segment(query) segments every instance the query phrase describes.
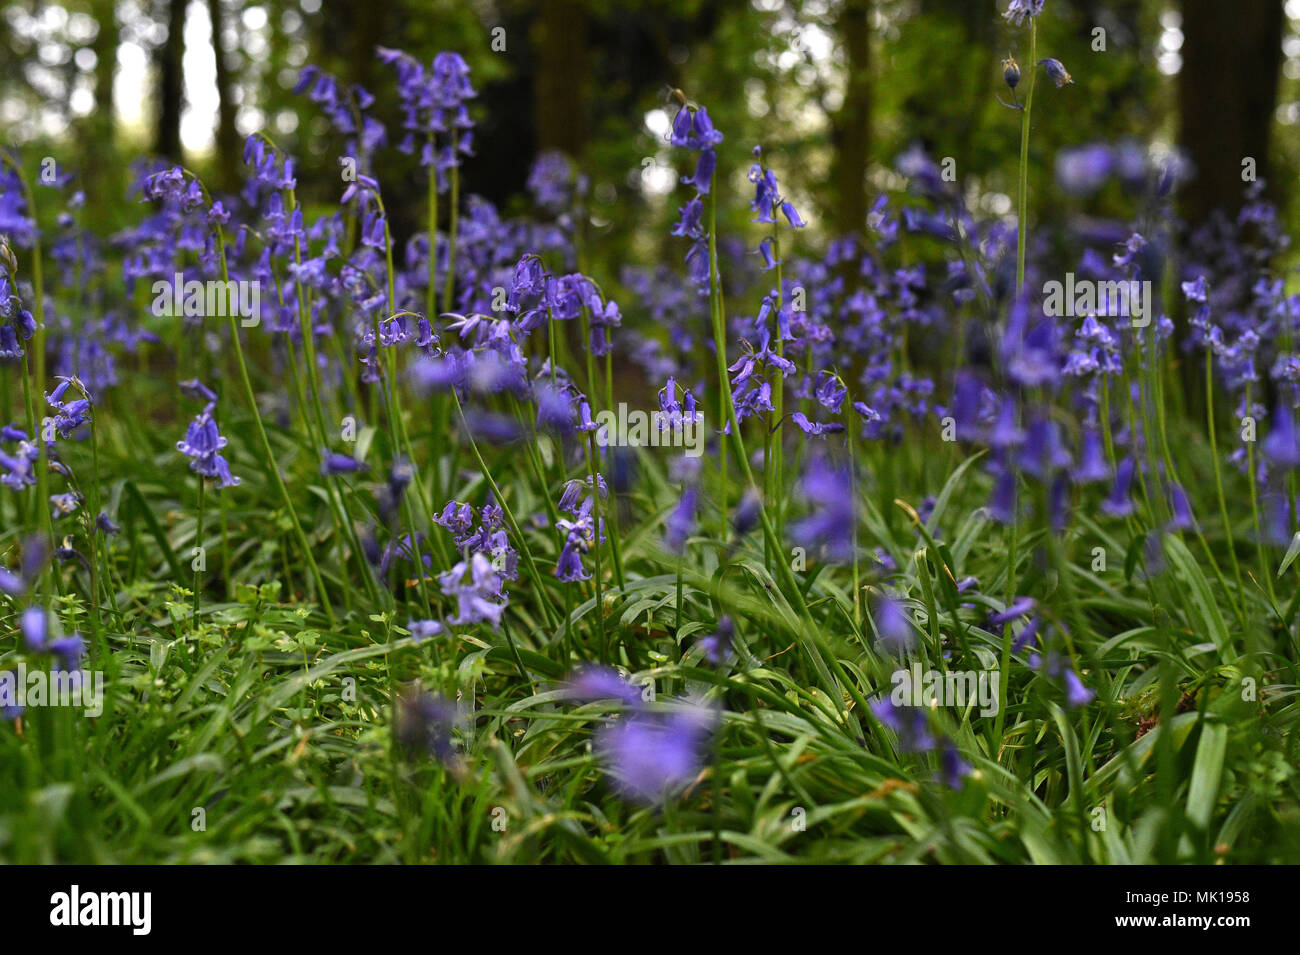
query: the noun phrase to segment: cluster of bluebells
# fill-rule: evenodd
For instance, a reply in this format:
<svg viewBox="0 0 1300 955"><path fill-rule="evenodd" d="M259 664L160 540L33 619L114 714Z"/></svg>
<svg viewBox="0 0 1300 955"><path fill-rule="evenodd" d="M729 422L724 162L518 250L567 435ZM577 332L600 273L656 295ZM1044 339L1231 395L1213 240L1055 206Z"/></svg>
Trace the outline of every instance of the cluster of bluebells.
<svg viewBox="0 0 1300 955"><path fill-rule="evenodd" d="M1227 459L1262 489L1265 536L1275 543L1289 542L1297 528L1297 508L1288 477L1300 464L1295 447L1295 413L1300 404L1300 357L1295 344L1300 334L1300 295L1284 293L1284 282L1270 266L1289 246L1289 237L1282 231L1276 208L1264 198L1262 181L1247 186L1246 201L1233 220L1217 212L1189 234L1181 288L1189 318L1189 331L1183 347L1202 351L1213 368L1215 385L1230 397L1234 420L1251 433L1266 421L1269 433L1256 445L1250 440L1234 442ZM1276 395L1274 407L1264 404L1269 393Z"/></svg>
<svg viewBox="0 0 1300 955"><path fill-rule="evenodd" d="M488 556L504 579L513 581L518 578L518 554L510 543L504 524L504 511L490 500L476 512L472 505L452 500L448 502L441 513L433 517L434 522L452 534L454 544L458 552L471 554L482 553Z"/></svg>
<svg viewBox="0 0 1300 955"><path fill-rule="evenodd" d="M734 282L725 293L753 292L758 311L732 310L728 373L738 422L755 419L778 437L818 438L795 487L802 510L786 526L792 541L834 564L857 561L857 474L835 458L846 440L900 444L907 434L951 417L957 441L985 449L990 515L1009 524L1035 512L1061 532L1079 501L1099 501L1103 514L1126 518L1139 480L1165 494L1175 531L1194 526L1186 493L1171 475L1147 469L1152 436L1123 420L1125 356L1172 340L1168 317L1137 334L1108 302L1070 325L1014 291L1016 228L1002 217L978 218L932 157L912 146L896 158L908 194L877 197L859 234L837 238L819 255L782 254L779 228L805 225L756 146L749 174L758 245L709 234L721 135L703 107L684 103L671 124L670 143L692 154L691 198L682 206L672 234L688 240L685 282L670 268L624 269L621 283L661 335L619 333L617 349L663 387L658 403L670 420L695 420L709 345L698 312L712 278ZM283 370L305 335L316 347L322 387L345 399L350 359L325 346L350 333L363 382L381 385L387 369L406 368L421 391L453 392L472 440L504 444L524 438L530 420L570 466L596 428L592 403L548 347L577 321L589 327L581 346L591 358L610 356L623 318L619 305L578 269L575 243L590 182L561 154L539 156L526 182L541 218L510 218L478 196L456 205L457 233L419 233L394 251L374 161L390 140L368 93L310 65L297 85L323 112L360 162L337 207L312 219L295 200L295 161L259 134L245 143L246 180L239 196L213 199L179 166L143 164L136 188L150 211L139 224L112 237L128 292L141 280L218 276L220 231L229 225L228 274L260 282L270 361ZM1206 350L1239 415L1272 422L1255 462L1277 539L1288 539L1296 521L1287 481L1300 466L1300 436L1292 413L1300 404L1300 296L1288 296L1266 266L1287 243L1274 210L1255 192L1234 222L1217 221L1193 234L1182 290L1192 316L1187 347ZM613 671L592 668L576 674L568 692L576 700L618 699L627 712L596 734L597 753L625 796L657 804L695 778L717 719L713 710L693 705L655 709ZM115 358L152 339L109 307L81 327L47 307L61 380L47 396L53 431L45 439L11 424L0 430L0 482L18 491L35 484L42 443L74 439L90 418L90 398L68 390L73 375L96 391L116 384ZM450 534L458 558L435 579L455 615L407 624L417 642L443 634L446 624L501 626L519 568L499 501L477 507L452 499L432 520ZM404 115L397 149L417 157L442 193L473 145L473 89L465 61L444 51L427 67L400 51L383 49L379 58L394 68ZM1055 170L1061 191L1083 202L1114 183L1145 198L1165 200L1185 170L1125 142L1062 150ZM611 453L606 473L565 483L557 506L555 578L578 586L593 577L584 560L606 542L605 501L623 493L626 474ZM1099 282L1150 280L1171 239L1157 227L1089 220L1076 273ZM409 560L423 578L434 566L419 528L403 525L400 506L414 478L410 463L398 458L375 487L377 522L365 531L365 554L385 579L398 560ZM988 619L988 629L1013 627L1012 650L1075 707L1093 699L1030 598L1020 598ZM455 764L453 703L414 690L397 700L395 734L402 747ZM924 712L881 702L873 710L906 752L937 752L944 782L957 789L970 771L951 740L936 736ZM196 379L179 387L205 405L176 446L197 474L234 486L215 418L217 395ZM22 360L36 326L8 246L0 246L0 361ZM51 250L59 278L68 287L103 269L98 243L76 225L81 196L71 194ZM697 463L683 458L670 476L682 493L663 519L663 549L683 556L704 507ZM880 647L897 656L915 651L916 629L902 601L882 594L871 616ZM0 229L22 250L37 238L18 185L8 170L0 172ZM22 625L28 648L72 666L81 650L46 637L40 610ZM716 666L733 654L735 623L724 614L696 647ZM455 313L424 315L432 278L453 272ZM952 378L911 368L910 354L952 350L960 369ZM760 497L747 490L731 518L737 541L757 526ZM361 475L369 466L349 455L321 449L323 475ZM1010 0L1003 15L1018 28L1042 15L1044 0ZM1031 249L1025 288L1040 288L1050 248L1042 238ZM1059 88L1072 82L1060 60L1035 63ZM49 499L56 517L76 511L81 499L72 491ZM1015 97L1021 66L1008 57L1002 72ZM518 402L524 422L485 408ZM1268 384L1282 400L1268 412L1259 404ZM710 247L739 266L715 270ZM905 236L936 256L903 250ZM1232 454L1244 470L1250 452L1237 447ZM4 570L0 587L24 583ZM896 571L883 549L876 563Z"/></svg>
<svg viewBox="0 0 1300 955"><path fill-rule="evenodd" d="M312 64L304 68L294 89L294 94L304 94L323 110L335 130L346 137L346 156L356 159L358 170L370 172L370 156L387 142L387 132L382 122L368 113L375 101L374 96L360 84L345 84L329 73Z"/></svg>
<svg viewBox="0 0 1300 955"><path fill-rule="evenodd" d="M22 638L22 648L28 653L48 661L52 673L66 673L69 687L75 689L85 677L80 666L85 655L85 641L79 633L61 634L57 619L44 608L33 605L22 611L18 628ZM0 710L0 719L11 721L22 715L23 708L15 703L6 703ZM13 689L15 678L11 671L0 671L0 682Z"/></svg>
<svg viewBox="0 0 1300 955"><path fill-rule="evenodd" d="M615 671L607 667L592 666L579 670L572 675L565 691L569 699L582 703L606 700L620 701L625 713L596 732L593 746L606 772L612 777L616 790L629 801L652 806L664 803L694 780L702 766L719 717L713 708L686 700L672 705L650 705L639 688L629 684Z"/></svg>
<svg viewBox="0 0 1300 955"><path fill-rule="evenodd" d="M960 790L972 770L953 741L945 737L937 737L931 729L925 709L921 707L897 706L887 696L872 702L872 712L876 720L895 734L899 750L904 753L921 754L937 752L939 763L938 778L945 785L954 790Z"/></svg>
<svg viewBox="0 0 1300 955"><path fill-rule="evenodd" d="M467 65L459 54L447 51L438 53L428 68L409 55L399 50L378 48L380 62L393 66L397 74L399 96L404 112L402 127L404 134L398 145L399 150L409 154L419 153L421 166L435 170L439 192L448 188L446 173L459 165L461 156L472 156L473 124L468 111L468 101L475 97Z"/></svg>
<svg viewBox="0 0 1300 955"><path fill-rule="evenodd" d="M0 364L18 361L26 355L24 344L30 340L36 331L36 321L18 294L14 277L17 270L12 251L7 244L0 244Z"/></svg>
<svg viewBox="0 0 1300 955"><path fill-rule="evenodd" d="M1086 705L1095 698L1095 693L1086 687L1067 659L1056 648L1048 649L1045 654L1039 650L1040 633L1051 628L1044 628L1037 602L1032 598L1021 595L1000 611L990 613L984 628L996 635L1005 627L1010 627L1014 622L1024 620L1023 626L1014 635L1011 645L1012 653L1019 654L1028 650L1027 664L1030 669L1038 672L1062 691L1067 707L1074 708Z"/></svg>

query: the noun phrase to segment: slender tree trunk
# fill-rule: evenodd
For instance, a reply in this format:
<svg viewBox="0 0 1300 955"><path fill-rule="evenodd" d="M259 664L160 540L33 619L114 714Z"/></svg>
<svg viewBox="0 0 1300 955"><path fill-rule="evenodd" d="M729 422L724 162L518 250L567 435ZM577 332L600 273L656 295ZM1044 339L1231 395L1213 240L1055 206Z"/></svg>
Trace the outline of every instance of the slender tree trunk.
<svg viewBox="0 0 1300 955"><path fill-rule="evenodd" d="M157 154L179 162L183 161L180 134L180 126L183 103L183 33L187 0L167 0L165 7L167 18L167 38L155 52L159 89L155 142L154 147Z"/></svg>
<svg viewBox="0 0 1300 955"><path fill-rule="evenodd" d="M535 86L534 111L538 150L557 149L573 157L579 157L584 150L586 135L586 105L585 86L587 73L586 54L587 25L583 5L575 0L548 0L542 3L532 31L533 46L537 53L537 73Z"/></svg>
<svg viewBox="0 0 1300 955"><path fill-rule="evenodd" d="M92 11L98 26L98 31L91 47L96 57L94 95L94 107L88 119L87 142L93 155L100 160L89 164L86 171L88 190L91 196L103 196L112 182L116 172L116 165L112 160L116 153L115 135L116 131L114 89L116 54L120 37L120 29L117 21L115 0L95 0Z"/></svg>
<svg viewBox="0 0 1300 955"><path fill-rule="evenodd" d="M234 99L234 79L227 60L227 53L222 39L227 22L223 0L208 0L216 66L215 78L219 96L218 119L215 134L220 188L226 191L233 191L238 188L241 156L241 147L235 123L236 107Z"/></svg>
<svg viewBox="0 0 1300 955"><path fill-rule="evenodd" d="M1197 170L1183 197L1185 216L1195 224L1216 208L1232 213L1242 204L1244 159L1255 159L1259 178L1264 178L1268 158L1269 136L1276 107L1284 16L1282 0L1182 0L1184 43L1182 49L1183 67L1179 74L1181 140Z"/></svg>
<svg viewBox="0 0 1300 955"><path fill-rule="evenodd" d="M836 205L835 226L840 234L863 233L868 206L866 172L870 154L871 87L870 82L870 24L871 0L845 0L838 21L839 37L844 49L847 74L843 105L834 118Z"/></svg>

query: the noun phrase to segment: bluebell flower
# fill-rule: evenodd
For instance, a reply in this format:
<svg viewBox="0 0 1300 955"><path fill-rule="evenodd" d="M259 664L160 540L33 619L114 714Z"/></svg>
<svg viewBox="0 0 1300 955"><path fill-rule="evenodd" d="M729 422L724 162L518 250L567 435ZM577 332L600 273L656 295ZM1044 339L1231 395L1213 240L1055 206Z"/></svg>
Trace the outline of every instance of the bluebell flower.
<svg viewBox="0 0 1300 955"><path fill-rule="evenodd" d="M1065 668L1063 675L1065 687L1067 704L1073 708L1085 705L1095 698L1095 693L1084 685L1076 673L1071 668Z"/></svg>
<svg viewBox="0 0 1300 955"><path fill-rule="evenodd" d="M1089 196L1101 189L1116 170L1116 157L1109 147L1103 144L1090 144L1080 147L1063 149L1058 153L1056 161L1056 180L1064 191L1073 196Z"/></svg>
<svg viewBox="0 0 1300 955"><path fill-rule="evenodd" d="M664 544L665 550L674 555L680 555L684 553L686 542L694 526L698 494L696 487L692 485L684 490L678 503L665 517Z"/></svg>
<svg viewBox="0 0 1300 955"><path fill-rule="evenodd" d="M715 129L705 107L694 108L682 105L674 119L670 135L671 145L695 151L710 149L724 140L722 134Z"/></svg>
<svg viewBox="0 0 1300 955"><path fill-rule="evenodd" d="M442 624L435 620L413 620L406 623L406 628L417 643L425 641L442 633L443 629Z"/></svg>
<svg viewBox="0 0 1300 955"><path fill-rule="evenodd" d="M752 487L746 489L741 498L733 515L732 522L733 531L737 538L743 537L758 525L761 517L762 498L759 492Z"/></svg>
<svg viewBox="0 0 1300 955"><path fill-rule="evenodd" d="M1041 624L1041 618L1034 615L1015 636L1011 648L1013 653L1019 653L1029 646L1035 643Z"/></svg>
<svg viewBox="0 0 1300 955"><path fill-rule="evenodd" d="M845 432L845 425L841 422L830 422L826 423L810 421L804 413L795 411L790 416L791 422L807 435L818 436Z"/></svg>
<svg viewBox="0 0 1300 955"><path fill-rule="evenodd" d="M600 665L590 665L579 668L571 675L563 693L569 698L581 702L591 702L607 699L616 699L631 708L642 708L643 700L640 689L631 685L613 668Z"/></svg>
<svg viewBox="0 0 1300 955"><path fill-rule="evenodd" d="M679 711L660 713L644 712L632 714L600 730L596 735L594 746L607 772L614 777L616 790L625 798L646 805L658 805L672 798L698 775L716 722L716 715L710 709L689 705Z"/></svg>
<svg viewBox="0 0 1300 955"><path fill-rule="evenodd" d="M1102 482L1110 478L1110 469L1105 459L1102 438L1095 429L1088 428L1084 431L1081 440L1080 456L1078 464L1071 473L1072 480L1079 484Z"/></svg>
<svg viewBox="0 0 1300 955"><path fill-rule="evenodd" d="M458 614L450 622L463 625L484 622L490 623L494 630L498 628L506 606L506 597L503 591L503 579L487 556L481 552L476 552L467 560L463 560L439 577L442 593L457 598Z"/></svg>
<svg viewBox="0 0 1300 955"><path fill-rule="evenodd" d="M908 614L899 601L882 593L876 600L873 612L873 620L881 644L889 653L903 653L912 650L916 644L916 635Z"/></svg>
<svg viewBox="0 0 1300 955"><path fill-rule="evenodd" d="M1037 65L1043 66L1049 77L1054 82L1056 87L1059 88L1073 83L1072 78L1060 61L1053 58L1046 58L1039 61Z"/></svg>
<svg viewBox="0 0 1300 955"><path fill-rule="evenodd" d="M1015 619L1025 616L1033 611L1036 607L1036 601L1030 597L1019 597L1002 611L989 614L987 629L996 630Z"/></svg>
<svg viewBox="0 0 1300 955"><path fill-rule="evenodd" d="M919 753L930 752L935 748L937 742L929 727L929 723L924 709L919 707L898 707L887 697L883 697L871 703L872 713L881 724L890 729L897 735L901 752Z"/></svg>
<svg viewBox="0 0 1300 955"><path fill-rule="evenodd" d="M705 231L702 224L703 204L698 196L688 201L681 209L679 220L671 231L672 235L681 237L698 238L704 235Z"/></svg>
<svg viewBox="0 0 1300 955"><path fill-rule="evenodd" d="M20 619L20 629L27 649L34 652L43 652L47 649L47 645L50 637L50 628L47 612L42 608L34 606L24 609Z"/></svg>
<svg viewBox="0 0 1300 955"><path fill-rule="evenodd" d="M964 784L964 778L972 774L972 768L962 757L958 748L952 740L945 740L940 749L940 765L939 778L949 789L960 790Z"/></svg>
<svg viewBox="0 0 1300 955"><path fill-rule="evenodd" d="M1020 67L1014 58L1010 56L1002 60L1002 65L1004 82L1013 90L1017 87L1020 81L1021 75Z"/></svg>
<svg viewBox="0 0 1300 955"><path fill-rule="evenodd" d="M1046 0L1010 0L1007 9L1002 15L1015 26L1021 26L1026 19L1032 20L1041 14Z"/></svg>
<svg viewBox="0 0 1300 955"><path fill-rule="evenodd" d="M706 149L701 152L694 175L690 177L682 177L682 182L694 186L698 195L707 195L710 191L712 181L716 167L716 155L713 149Z"/></svg>
<svg viewBox="0 0 1300 955"><path fill-rule="evenodd" d="M718 619L715 631L699 641L698 645L704 652L705 658L715 665L720 665L726 662L730 655L733 641L735 628L734 623L729 616L723 615Z"/></svg>
<svg viewBox="0 0 1300 955"><path fill-rule="evenodd" d="M321 469L322 475L337 475L363 473L369 470L369 466L364 462L360 461L349 455L326 450L322 452Z"/></svg>
<svg viewBox="0 0 1300 955"><path fill-rule="evenodd" d="M1168 489L1172 516L1166 528L1172 530L1193 530L1196 526L1188 496L1182 487L1176 483L1171 483Z"/></svg>
<svg viewBox="0 0 1300 955"><path fill-rule="evenodd" d="M829 562L843 563L852 559L854 532L857 522L848 470L833 467L819 455L811 460L799 485L800 494L811 507L808 516L790 525L790 531L795 540L804 547L821 550Z"/></svg>
<svg viewBox="0 0 1300 955"><path fill-rule="evenodd" d="M21 576L0 565L0 591L10 596L20 596L26 592L27 585Z"/></svg>
<svg viewBox="0 0 1300 955"><path fill-rule="evenodd" d="M450 768L459 768L459 758L452 742L452 734L459 717L455 704L444 697L414 687L400 693L395 700L393 731L395 742L409 756L431 756Z"/></svg>
<svg viewBox="0 0 1300 955"><path fill-rule="evenodd" d="M1287 471L1294 470L1300 466L1300 433L1296 427L1291 409L1285 403L1279 402L1276 408L1273 426L1269 434L1261 444L1260 449L1263 456L1272 465Z"/></svg>
<svg viewBox="0 0 1300 955"><path fill-rule="evenodd" d="M212 407L209 406L196 416L187 429L185 437L177 443L177 450L191 459L190 468L201 476L214 479L217 487L222 488L238 485L242 479L232 476L226 459L218 452L227 445L226 439L220 435L215 421L212 416Z"/></svg>
<svg viewBox="0 0 1300 955"><path fill-rule="evenodd" d="M1118 464L1115 480L1110 497L1102 505L1102 511L1114 517L1124 517L1133 512L1133 506L1130 496L1130 489L1135 471L1135 461L1131 458L1126 458Z"/></svg>

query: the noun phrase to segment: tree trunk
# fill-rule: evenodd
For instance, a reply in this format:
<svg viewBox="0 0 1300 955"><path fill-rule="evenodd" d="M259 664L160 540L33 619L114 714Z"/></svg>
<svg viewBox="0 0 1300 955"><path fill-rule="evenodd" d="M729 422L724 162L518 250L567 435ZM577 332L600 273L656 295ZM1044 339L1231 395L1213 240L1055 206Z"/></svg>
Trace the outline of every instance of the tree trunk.
<svg viewBox="0 0 1300 955"><path fill-rule="evenodd" d="M91 46L96 58L94 94L94 108L90 114L86 141L92 155L98 157L100 161L88 164L86 171L88 192L92 196L100 196L116 182L117 167L112 160L116 153L115 134L116 130L114 92L116 54L120 37L120 29L117 21L115 0L95 0L92 11L99 29Z"/></svg>
<svg viewBox="0 0 1300 955"><path fill-rule="evenodd" d="M208 0L216 67L215 80L219 96L218 119L215 135L218 169L218 183L222 190L232 192L238 189L241 157L241 146L235 123L236 110L233 81L222 36L227 22L222 0Z"/></svg>
<svg viewBox="0 0 1300 955"><path fill-rule="evenodd" d="M1195 166L1195 177L1183 195L1184 215L1195 225L1216 208L1231 213L1241 206L1244 187L1243 160L1255 159L1259 178L1264 178L1268 157L1269 135L1276 107L1283 24L1283 0L1183 0L1183 67L1178 76L1181 122L1181 141Z"/></svg>
<svg viewBox="0 0 1300 955"><path fill-rule="evenodd" d="M183 33L187 0L166 0L167 38L155 52L155 60L158 70L159 96L159 108L156 120L155 153L179 163L183 161L180 134L180 126L183 103Z"/></svg>
<svg viewBox="0 0 1300 955"><path fill-rule="evenodd" d="M836 205L835 226L839 234L859 234L864 231L868 204L866 181L866 170L870 155L870 14L871 0L845 0L838 21L838 33L845 52L847 75L843 105L834 118Z"/></svg>
<svg viewBox="0 0 1300 955"><path fill-rule="evenodd" d="M532 31L534 48L537 52L537 74L534 89L534 111L538 152L554 148L576 158L584 151L586 131L586 19L582 4L573 0L548 0L542 4Z"/></svg>

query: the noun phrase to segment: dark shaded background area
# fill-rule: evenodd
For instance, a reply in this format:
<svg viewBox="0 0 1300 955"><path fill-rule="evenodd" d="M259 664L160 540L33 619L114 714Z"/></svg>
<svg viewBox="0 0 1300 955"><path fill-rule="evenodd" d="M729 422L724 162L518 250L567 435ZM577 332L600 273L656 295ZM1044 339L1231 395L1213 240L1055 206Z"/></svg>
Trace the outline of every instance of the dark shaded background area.
<svg viewBox="0 0 1300 955"><path fill-rule="evenodd" d="M311 63L373 91L393 142L401 135L392 71L375 59L375 46L399 47L426 61L442 48L462 52L474 71L477 156L464 166L464 188L508 210L522 208L527 169L540 150L557 149L577 158L591 181L592 252L606 266L649 252L676 199L646 179L647 164L664 152L646 114L671 107L667 91L675 87L708 107L727 137L719 159L737 189L753 145L761 142L820 237L860 230L874 192L889 185L894 158L912 143L956 160L958 175L984 211L1002 213L1013 188L1019 117L997 104L1002 56L1027 57L1027 34L1001 19L1006 0L557 0L461 0L74 0L46 3L10 2L0 20L0 139L30 155L52 155L80 174L96 229L112 229L127 217L128 159L153 152L186 162L223 190L238 188L243 138L261 125L302 160L302 186L310 202L336 201L338 141L314 104L291 90L303 66ZM1032 198L1038 209L1063 200L1048 181L1055 153L1063 147L1132 137L1161 149L1181 143L1199 174L1183 195L1183 211L1192 220L1242 201L1241 159L1251 156L1292 220L1288 183L1298 154L1299 1L1272 0L1047 0L1038 51L1064 61L1076 84L1058 92L1045 85L1035 119L1034 160L1042 172ZM419 228L425 181L413 159L388 148L377 160L399 236ZM196 98L206 105L189 122L210 123L211 135L197 147L181 133ZM1082 212L1123 216L1122 197L1102 192ZM215 69L194 70L191 59L216 36ZM122 82L134 49L147 66L132 89ZM124 95L138 99L139 122L122 123Z"/></svg>

